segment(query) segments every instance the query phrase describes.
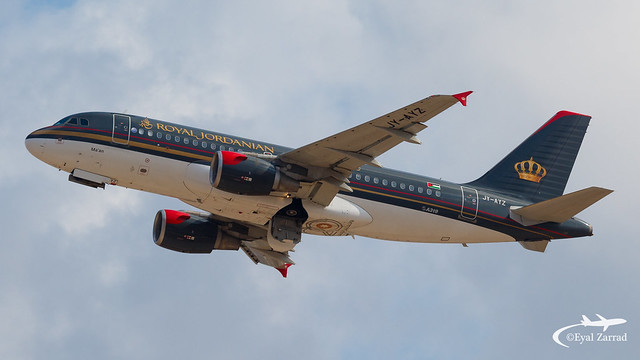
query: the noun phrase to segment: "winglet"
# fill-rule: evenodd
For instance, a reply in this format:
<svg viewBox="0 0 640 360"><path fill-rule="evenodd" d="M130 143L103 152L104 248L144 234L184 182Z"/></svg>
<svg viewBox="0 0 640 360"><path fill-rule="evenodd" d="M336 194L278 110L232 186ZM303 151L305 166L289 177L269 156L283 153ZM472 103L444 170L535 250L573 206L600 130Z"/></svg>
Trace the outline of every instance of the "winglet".
<svg viewBox="0 0 640 360"><path fill-rule="evenodd" d="M293 264L287 263L281 268L276 268L276 270L277 270L281 273L284 278L288 277L287 276L288 268Z"/></svg>
<svg viewBox="0 0 640 360"><path fill-rule="evenodd" d="M473 91L468 91L462 93L451 95L455 98L464 106L466 106L467 98Z"/></svg>

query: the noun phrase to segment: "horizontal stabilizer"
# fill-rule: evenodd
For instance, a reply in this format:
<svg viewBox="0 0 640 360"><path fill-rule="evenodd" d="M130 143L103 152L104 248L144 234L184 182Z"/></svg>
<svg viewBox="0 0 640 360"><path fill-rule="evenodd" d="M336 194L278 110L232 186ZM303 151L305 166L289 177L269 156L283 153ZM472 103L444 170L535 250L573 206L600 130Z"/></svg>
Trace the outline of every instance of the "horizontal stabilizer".
<svg viewBox="0 0 640 360"><path fill-rule="evenodd" d="M524 225L527 226L548 222L552 222L561 223L570 219L577 214L609 194L614 191L608 189L597 187L591 187L547 200L523 207L511 207L510 212L511 218Z"/></svg>

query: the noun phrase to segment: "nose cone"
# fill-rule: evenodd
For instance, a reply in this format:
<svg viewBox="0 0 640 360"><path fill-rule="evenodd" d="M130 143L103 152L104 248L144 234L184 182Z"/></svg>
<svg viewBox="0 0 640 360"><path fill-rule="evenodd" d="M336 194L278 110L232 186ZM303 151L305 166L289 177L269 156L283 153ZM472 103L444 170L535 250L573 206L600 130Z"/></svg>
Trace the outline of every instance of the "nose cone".
<svg viewBox="0 0 640 360"><path fill-rule="evenodd" d="M30 153L35 157L42 160L42 155L45 150L45 143L43 139L37 138L34 134L38 131L34 131L27 136L25 140L25 146Z"/></svg>

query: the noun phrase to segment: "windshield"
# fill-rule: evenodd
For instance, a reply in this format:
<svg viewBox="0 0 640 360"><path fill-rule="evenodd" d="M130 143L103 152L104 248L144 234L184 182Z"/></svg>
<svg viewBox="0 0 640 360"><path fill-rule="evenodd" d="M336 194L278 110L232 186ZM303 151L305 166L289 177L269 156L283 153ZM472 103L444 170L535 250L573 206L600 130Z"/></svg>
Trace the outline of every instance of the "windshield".
<svg viewBox="0 0 640 360"><path fill-rule="evenodd" d="M87 126L89 125L89 121L85 118L79 118L75 116L70 116L62 119L55 123L54 126L69 125L76 125Z"/></svg>

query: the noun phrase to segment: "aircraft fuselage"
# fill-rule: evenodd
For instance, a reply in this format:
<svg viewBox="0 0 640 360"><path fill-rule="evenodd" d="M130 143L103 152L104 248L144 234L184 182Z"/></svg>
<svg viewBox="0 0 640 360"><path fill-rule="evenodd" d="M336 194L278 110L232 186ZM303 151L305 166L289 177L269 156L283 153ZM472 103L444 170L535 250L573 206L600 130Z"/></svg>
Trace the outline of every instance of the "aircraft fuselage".
<svg viewBox="0 0 640 360"><path fill-rule="evenodd" d="M260 154L265 156L282 154L290 149L277 145L137 116L102 112L74 114L51 126L34 131L26 138L26 146L32 154L43 161L90 183L106 183L173 197L216 215L253 224L266 224L277 211L292 202L287 193L259 196L233 194L211 187L209 169L214 152L220 150ZM393 241L442 243L464 243L549 240L593 235L591 225L574 218L562 223L549 222L526 227L510 217L510 208L529 205L530 201L491 189L475 187L393 170L365 165L351 174L349 185L354 192L341 191L328 207L303 199L303 204L310 216L302 227L305 233L330 236L357 235ZM77 124L68 124L70 118L77 118Z"/></svg>

